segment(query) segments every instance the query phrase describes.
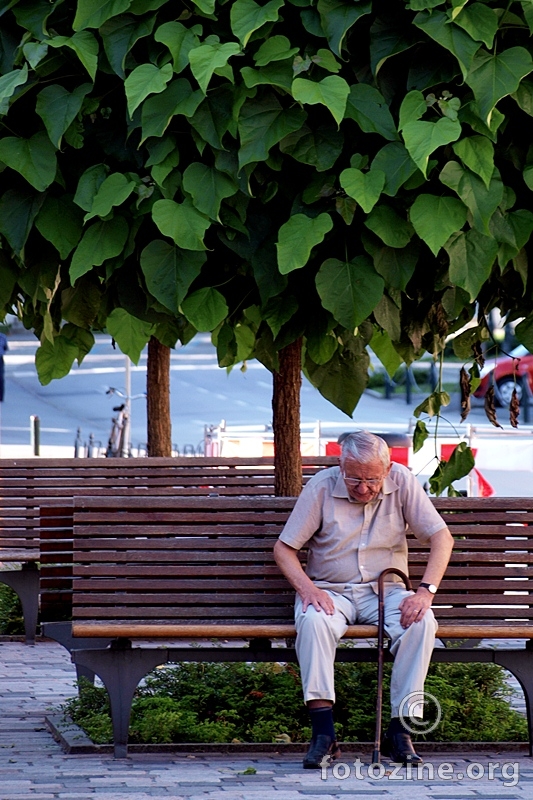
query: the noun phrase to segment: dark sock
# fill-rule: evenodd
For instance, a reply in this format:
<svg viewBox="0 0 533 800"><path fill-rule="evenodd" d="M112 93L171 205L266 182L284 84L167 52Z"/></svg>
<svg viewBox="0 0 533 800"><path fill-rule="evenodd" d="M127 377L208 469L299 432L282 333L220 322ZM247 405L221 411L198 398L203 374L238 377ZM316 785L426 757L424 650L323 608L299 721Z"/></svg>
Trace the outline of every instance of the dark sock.
<svg viewBox="0 0 533 800"><path fill-rule="evenodd" d="M333 711L332 707L319 707L321 708L309 709L309 711L312 727L312 738L316 739L317 736L323 734L331 737L332 740L335 740L335 732L333 720Z"/></svg>
<svg viewBox="0 0 533 800"><path fill-rule="evenodd" d="M406 732L407 729L403 726L399 717L391 718L388 729L388 734L392 735L403 732Z"/></svg>

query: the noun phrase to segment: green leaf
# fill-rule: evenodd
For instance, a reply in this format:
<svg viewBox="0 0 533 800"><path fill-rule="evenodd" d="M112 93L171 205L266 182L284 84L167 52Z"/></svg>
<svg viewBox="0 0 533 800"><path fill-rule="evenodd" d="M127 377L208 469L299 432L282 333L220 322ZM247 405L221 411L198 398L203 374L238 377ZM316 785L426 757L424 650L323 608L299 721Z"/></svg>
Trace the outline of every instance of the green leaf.
<svg viewBox="0 0 533 800"><path fill-rule="evenodd" d="M17 137L5 137L0 140L0 160L7 166L18 172L38 191L43 191L54 182L57 168L55 149L44 131L40 131L29 139L25 139Z"/></svg>
<svg viewBox="0 0 533 800"><path fill-rule="evenodd" d="M164 91L173 73L172 66L168 63L159 70L154 64L141 64L132 71L125 80L125 90L130 118L132 118L135 110L145 100L148 95L154 94L158 94Z"/></svg>
<svg viewBox="0 0 533 800"><path fill-rule="evenodd" d="M84 223L96 216L105 217L110 213L113 207L121 205L131 194L134 190L136 186L135 182L130 180L121 173L113 173L103 181L94 197L90 212L85 215Z"/></svg>
<svg viewBox="0 0 533 800"><path fill-rule="evenodd" d="M204 98L204 93L200 90L193 91L188 79L178 79L171 82L163 92L147 99L143 104L141 117L142 131L142 142L151 137L162 137L173 117L179 114L189 117L193 117Z"/></svg>
<svg viewBox="0 0 533 800"><path fill-rule="evenodd" d="M17 281L18 276L14 266L3 254L0 254L0 309L2 309L10 303Z"/></svg>
<svg viewBox="0 0 533 800"><path fill-rule="evenodd" d="M403 135L406 147L412 159L417 165L426 178L427 172L429 157L437 148L457 140L461 134L461 124L457 121L445 117L440 119L436 123L421 121L408 122L403 129Z"/></svg>
<svg viewBox="0 0 533 800"><path fill-rule="evenodd" d="M481 177L488 190L494 171L494 148L491 142L485 136L475 136L462 139L454 144L452 148L456 154L467 168Z"/></svg>
<svg viewBox="0 0 533 800"><path fill-rule="evenodd" d="M354 218L357 207L357 202L350 197L337 196L335 199L335 208L347 225L351 225Z"/></svg>
<svg viewBox="0 0 533 800"><path fill-rule="evenodd" d="M81 109L85 97L93 88L91 84L84 84L78 87L71 93L67 92L62 86L55 84L45 88L38 94L35 109L45 125L52 143L58 150L61 146L61 140L64 133L74 120Z"/></svg>
<svg viewBox="0 0 533 800"><path fill-rule="evenodd" d="M419 417L421 413L426 413L430 418L439 414L442 407L449 405L451 399L449 393L442 391L435 391L427 397L414 409L413 414L415 417Z"/></svg>
<svg viewBox="0 0 533 800"><path fill-rule="evenodd" d="M108 19L122 13L128 9L131 4L132 0L78 0L77 5L76 15L72 26L75 31L80 31L86 28L98 28Z"/></svg>
<svg viewBox="0 0 533 800"><path fill-rule="evenodd" d="M312 55L311 61L319 66L323 69L330 72L337 73L341 70L341 66L330 50L321 47L313 57Z"/></svg>
<svg viewBox="0 0 533 800"><path fill-rule="evenodd" d="M55 337L53 343L46 338L37 350L35 356L35 364L39 380L42 385L47 385L54 379L59 379L68 375L75 360L78 356L79 350L78 346L73 342L69 341L66 337L60 335Z"/></svg>
<svg viewBox="0 0 533 800"><path fill-rule="evenodd" d="M533 231L533 215L529 210L519 209L517 211L506 213L497 210L492 217L490 225L491 234L500 244L500 249L498 254L499 266L503 269L509 261L517 256L519 252L528 242Z"/></svg>
<svg viewBox="0 0 533 800"><path fill-rule="evenodd" d="M391 207L379 204L365 220L365 226L371 230L387 245L394 248L404 248L409 242L412 236L412 229L408 222L397 214Z"/></svg>
<svg viewBox="0 0 533 800"><path fill-rule="evenodd" d="M386 177L385 185L383 190L386 195L395 196L402 185L407 181L416 173L420 174L416 165L413 161L404 145L399 142L394 142L384 146L377 154L371 165L371 171L382 171Z"/></svg>
<svg viewBox="0 0 533 800"><path fill-rule="evenodd" d="M408 283L413 275L419 256L419 249L416 243L414 243L402 249L395 247L381 247L373 256L375 269L384 279L387 286L395 290L405 291Z"/></svg>
<svg viewBox="0 0 533 800"><path fill-rule="evenodd" d="M172 200L157 200L153 205L152 212L153 220L162 234L169 237L180 247L186 250L201 251L206 249L203 238L211 223L207 217L199 213L188 199L179 204Z"/></svg>
<svg viewBox="0 0 533 800"><path fill-rule="evenodd" d="M356 169L346 169L341 173L339 178L341 186L347 193L351 197L359 203L366 214L370 213L378 200L384 187L386 178L385 174L380 170L374 170L364 173L360 170Z"/></svg>
<svg viewBox="0 0 533 800"><path fill-rule="evenodd" d="M400 310L390 297L385 292L374 309L373 315L378 325L386 331L393 342L398 342L402 335L400 315Z"/></svg>
<svg viewBox="0 0 533 800"><path fill-rule="evenodd" d="M332 257L323 262L316 276L316 287L324 307L333 314L336 320L344 327L352 331L368 317L381 298L384 288L384 281L375 271L371 263L366 256L358 256L351 262L343 262Z"/></svg>
<svg viewBox="0 0 533 800"><path fill-rule="evenodd" d="M9 99L11 98L17 87L26 83L28 78L28 68L26 64L21 69L14 70L0 77L0 115L4 115L7 114L9 107Z"/></svg>
<svg viewBox="0 0 533 800"><path fill-rule="evenodd" d="M292 92L294 99L299 102L312 105L319 104L326 106L331 112L338 125L344 117L348 96L350 92L350 88L347 82L343 78L333 75L325 78L318 82L297 78L293 81Z"/></svg>
<svg viewBox="0 0 533 800"><path fill-rule="evenodd" d="M426 243L435 256L452 234L461 229L466 221L467 209L461 201L451 197L440 197L424 194L417 197L410 210L410 221L419 237ZM438 219L438 225L434 223Z"/></svg>
<svg viewBox="0 0 533 800"><path fill-rule="evenodd" d="M73 203L72 197L66 194L58 198L48 195L36 219L35 224L42 236L53 244L58 251L61 259L65 260L81 239L83 223L80 211Z"/></svg>
<svg viewBox="0 0 533 800"><path fill-rule="evenodd" d="M216 289L210 287L198 290L189 295L181 304L182 310L187 319L191 322L198 331L208 332L213 330L228 316L229 310L222 294Z"/></svg>
<svg viewBox="0 0 533 800"><path fill-rule="evenodd" d="M292 89L293 72L291 60L283 62L275 63L259 70L252 69L251 67L245 67L240 70L242 77L247 88L253 88L259 85L265 85L278 86L290 94Z"/></svg>
<svg viewBox="0 0 533 800"><path fill-rule="evenodd" d="M524 345L529 351L533 351L533 316L528 316L515 327L515 334L518 342Z"/></svg>
<svg viewBox="0 0 533 800"><path fill-rule="evenodd" d="M103 164L96 164L85 171L81 176L79 180L77 189L74 198L74 202L81 208L86 211L90 211L92 206L93 201L100 187L108 175L108 167Z"/></svg>
<svg viewBox="0 0 533 800"><path fill-rule="evenodd" d="M517 102L519 106L524 112L530 116L533 116L533 84L530 80L524 79L521 82L516 92L512 94L513 99Z"/></svg>
<svg viewBox="0 0 533 800"><path fill-rule="evenodd" d="M44 196L29 191L25 192L17 190L7 190L0 199L0 233L4 235L11 248L18 255L23 249L35 219L43 202Z"/></svg>
<svg viewBox="0 0 533 800"><path fill-rule="evenodd" d="M395 55L404 52L419 42L421 38L413 28L411 24L407 25L398 24L398 19L389 13L377 18L370 28L370 65L372 73L375 78L387 60Z"/></svg>
<svg viewBox="0 0 533 800"><path fill-rule="evenodd" d="M230 17L231 27L234 34L240 41L244 49L253 33L267 23L277 21L280 7L284 4L284 0L271 0L262 6L254 2L254 0L235 0L231 6Z"/></svg>
<svg viewBox="0 0 533 800"><path fill-rule="evenodd" d="M493 41L498 29L498 18L494 10L480 2L474 2L464 6L459 14L454 17L454 22L466 31L474 40L483 42L488 49L492 49Z"/></svg>
<svg viewBox="0 0 533 800"><path fill-rule="evenodd" d="M262 316L271 329L274 337L277 337L283 325L292 318L299 308L297 300L291 295L284 294L270 299L266 304L262 310Z"/></svg>
<svg viewBox="0 0 533 800"><path fill-rule="evenodd" d="M398 139L396 127L388 106L385 100L378 90L366 84L360 83L351 86L350 93L348 97L345 116L356 121L362 130L366 133L378 133L386 139L392 141Z"/></svg>
<svg viewBox="0 0 533 800"><path fill-rule="evenodd" d="M239 169L250 163L267 160L271 148L289 134L300 129L305 122L306 116L305 112L299 107L284 109L276 98L274 94L263 95L259 100L247 100L243 106L239 118L239 130L241 145L239 152Z"/></svg>
<svg viewBox="0 0 533 800"><path fill-rule="evenodd" d="M413 90L408 93L403 100L400 107L399 118L399 123L398 130L401 132L408 123L420 120L427 110L427 104L421 91Z"/></svg>
<svg viewBox="0 0 533 800"><path fill-rule="evenodd" d="M400 366L403 361L395 349L388 334L385 331L375 328L374 333L369 345L387 371L388 375L392 378Z"/></svg>
<svg viewBox="0 0 533 800"><path fill-rule="evenodd" d="M80 277L91 270L93 266L100 266L105 260L116 257L122 252L126 243L129 231L127 223L123 217L118 216L108 221L99 221L93 224L84 234L73 255L69 272L71 283L73 283Z"/></svg>
<svg viewBox="0 0 533 800"><path fill-rule="evenodd" d="M358 352L345 348L342 352L336 351L330 361L325 364L316 365L306 353L304 373L313 386L330 402L349 416L351 416L365 389L368 381L368 372L369 358L362 340L359 338L355 340L359 348Z"/></svg>
<svg viewBox="0 0 533 800"><path fill-rule="evenodd" d="M240 46L236 43L232 42L227 42L223 44L217 42L212 44L204 44L190 51L189 56L189 61L191 70L199 85L204 94L215 71L225 67L231 57L241 52Z"/></svg>
<svg viewBox="0 0 533 800"><path fill-rule="evenodd" d="M98 42L92 33L84 30L77 33L70 37L60 36L46 41L50 47L58 48L64 46L68 47L74 51L94 82L98 64Z"/></svg>
<svg viewBox="0 0 533 800"><path fill-rule="evenodd" d="M127 56L139 40L151 34L155 23L155 15L138 21L134 17L123 15L109 20L101 27L99 32L103 42L106 55L110 65L117 75L124 80L126 76L125 67Z"/></svg>
<svg viewBox="0 0 533 800"><path fill-rule="evenodd" d="M466 442L461 442L456 447L448 461L440 461L435 473L429 478L430 489L432 493L440 496L446 487L451 486L453 482L462 478L469 474L475 466L475 461L473 453L471 449Z"/></svg>
<svg viewBox="0 0 533 800"><path fill-rule="evenodd" d="M318 172L329 170L335 163L341 154L344 142L344 138L341 132L337 130L333 124L325 124L311 128L306 125L283 138L279 144L280 152L288 154L298 161L315 167Z"/></svg>
<svg viewBox="0 0 533 800"><path fill-rule="evenodd" d="M489 277L498 253L498 244L495 240L484 235L474 228L466 232L459 232L452 235L445 246L450 259L449 275L451 283L464 289L470 294L470 298L473 302L478 296L483 285Z"/></svg>
<svg viewBox="0 0 533 800"><path fill-rule="evenodd" d="M46 56L48 52L48 44L45 42L40 43L34 42L29 42L22 47L23 53L31 68L35 69L38 65Z"/></svg>
<svg viewBox="0 0 533 800"><path fill-rule="evenodd" d="M253 57L255 62L258 67L262 67L274 61L278 61L288 59L298 52L299 47L292 47L288 38L282 35L276 35L268 39L261 45L259 49Z"/></svg>
<svg viewBox="0 0 533 800"><path fill-rule="evenodd" d="M194 205L199 211L212 219L217 220L222 199L235 195L237 187L229 177L215 168L196 162L188 166L183 175L183 189L192 196Z"/></svg>
<svg viewBox="0 0 533 800"><path fill-rule="evenodd" d="M429 437L429 433L426 424L422 421L417 421L413 435L413 453L419 452L422 448L424 443L427 439Z"/></svg>
<svg viewBox="0 0 533 800"><path fill-rule="evenodd" d="M491 236L489 224L492 216L502 201L503 195L503 184L497 170L495 170L494 175L490 182L488 189L480 178L469 170L463 168L458 162L450 161L445 166L439 175L440 181L456 192L472 214L474 226L487 236Z"/></svg>
<svg viewBox="0 0 533 800"><path fill-rule="evenodd" d="M154 330L154 326L147 322L134 317L125 310L121 308L115 308L108 316L106 322L106 327L107 331L117 343L121 351L130 358L134 364L138 364L142 352L149 340Z"/></svg>
<svg viewBox="0 0 533 800"><path fill-rule="evenodd" d="M155 239L141 253L140 262L148 290L158 302L176 314L193 281L199 276L206 259L204 252L184 251L162 240Z"/></svg>
<svg viewBox="0 0 533 800"><path fill-rule="evenodd" d="M317 365L321 365L325 364L331 360L338 348L338 342L334 332L327 332L315 329L307 333L305 348L312 361Z"/></svg>
<svg viewBox="0 0 533 800"><path fill-rule="evenodd" d="M317 9L320 15L321 25L329 45L331 49L337 56L341 56L341 51L344 45L345 37L348 31L360 17L370 13L372 9L372 4L363 0L359 2L345 2L342 0L318 0Z"/></svg>
<svg viewBox="0 0 533 800"><path fill-rule="evenodd" d="M310 258L312 248L322 242L325 235L333 228L333 223L329 214L323 213L314 219L301 214L295 214L284 224L280 228L276 245L279 271L283 275L305 266Z"/></svg>
<svg viewBox="0 0 533 800"><path fill-rule="evenodd" d="M447 14L441 11L423 11L416 15L412 23L419 28L431 38L455 56L457 60L464 79L465 79L472 65L475 56L480 47L480 43L475 41L462 29L449 21Z"/></svg>
<svg viewBox="0 0 533 800"><path fill-rule="evenodd" d="M512 47L496 55L481 51L476 55L469 72L465 79L467 83L472 89L478 104L481 117L489 126L496 103L504 97L517 91L520 81L533 70L533 61L528 51L522 47Z"/></svg>
<svg viewBox="0 0 533 800"><path fill-rule="evenodd" d="M179 73L189 65L189 54L195 47L199 46L199 40L194 30L187 28L179 22L172 21L164 24L157 28L154 34L155 41L165 44L168 48L172 56L174 72Z"/></svg>

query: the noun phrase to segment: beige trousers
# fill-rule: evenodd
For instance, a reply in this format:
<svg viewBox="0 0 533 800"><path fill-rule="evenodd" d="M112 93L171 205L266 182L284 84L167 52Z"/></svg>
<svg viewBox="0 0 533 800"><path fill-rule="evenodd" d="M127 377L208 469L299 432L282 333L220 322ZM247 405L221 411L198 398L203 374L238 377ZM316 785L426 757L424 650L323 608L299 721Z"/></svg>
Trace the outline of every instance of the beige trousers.
<svg viewBox="0 0 533 800"><path fill-rule="evenodd" d="M295 608L295 621L297 633L296 651L300 667L305 702L314 699L327 699L335 702L334 677L334 662L337 643L351 623L378 624L378 598L370 584L352 584L346 586L342 594L329 591L335 602L336 612L331 616L322 611L318 612L311 606L302 614L302 600L297 596ZM423 688L434 645L437 624L431 609L427 611L422 620L405 629L400 624L399 603L410 594L401 584L391 583L386 585L384 598L385 630L391 640L390 651L395 656L391 680L391 717L398 717L401 706L402 716L423 718Z"/></svg>

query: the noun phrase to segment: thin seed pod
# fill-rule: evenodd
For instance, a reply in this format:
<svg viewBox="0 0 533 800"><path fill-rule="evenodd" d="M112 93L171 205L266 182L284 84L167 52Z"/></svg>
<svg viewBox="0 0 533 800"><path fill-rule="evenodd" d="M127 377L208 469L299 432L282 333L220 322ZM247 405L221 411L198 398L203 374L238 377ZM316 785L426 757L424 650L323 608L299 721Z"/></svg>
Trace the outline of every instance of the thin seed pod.
<svg viewBox="0 0 533 800"><path fill-rule="evenodd" d="M485 359L482 351L480 342L475 342L472 346L472 350L474 355L474 359L480 368L482 369L485 363Z"/></svg>
<svg viewBox="0 0 533 800"><path fill-rule="evenodd" d="M471 389L470 380L467 372L463 366L460 372L461 407L461 422L464 422L468 415L471 409L471 399L470 401Z"/></svg>
<svg viewBox="0 0 533 800"><path fill-rule="evenodd" d="M509 408L510 416L510 423L512 427L517 428L518 426L518 419L520 412L520 406L516 388L516 386L513 390Z"/></svg>
<svg viewBox="0 0 533 800"><path fill-rule="evenodd" d="M502 427L497 420L496 415L495 409L494 388L493 386L489 386L485 395L485 399L484 406L485 412L488 419L495 427L502 428Z"/></svg>

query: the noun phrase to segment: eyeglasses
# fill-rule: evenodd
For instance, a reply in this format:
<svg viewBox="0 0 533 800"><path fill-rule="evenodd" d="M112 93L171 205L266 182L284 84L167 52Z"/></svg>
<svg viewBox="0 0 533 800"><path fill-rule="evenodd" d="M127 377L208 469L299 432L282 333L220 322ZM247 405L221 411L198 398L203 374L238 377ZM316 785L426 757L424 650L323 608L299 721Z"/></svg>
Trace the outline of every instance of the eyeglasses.
<svg viewBox="0 0 533 800"><path fill-rule="evenodd" d="M384 479L383 477L379 479L365 479L367 478L359 479L347 477L343 472L342 476L345 482L349 486L358 486L363 483L372 488L378 486Z"/></svg>

